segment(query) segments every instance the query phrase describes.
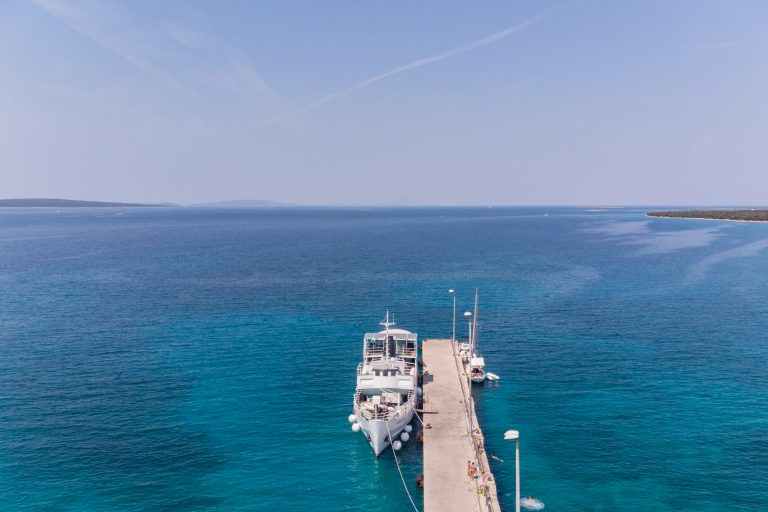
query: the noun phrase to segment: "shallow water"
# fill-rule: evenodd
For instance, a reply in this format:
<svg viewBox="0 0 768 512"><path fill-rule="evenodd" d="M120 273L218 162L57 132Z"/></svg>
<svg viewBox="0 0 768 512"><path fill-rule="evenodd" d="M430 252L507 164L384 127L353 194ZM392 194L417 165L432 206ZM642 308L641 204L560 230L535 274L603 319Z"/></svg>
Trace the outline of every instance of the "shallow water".
<svg viewBox="0 0 768 512"><path fill-rule="evenodd" d="M243 209L164 209L0 210L0 509L33 511L340 510L406 510L410 507L390 453L375 461L362 435L352 433L347 422L363 331L375 329L387 307L394 311L399 325L429 337L451 335L451 287L457 288L460 312L470 308L474 286L480 287L480 347L499 381L474 388L489 451L507 462L491 461L505 508L514 509L514 446L501 440L509 427L521 430L522 494L542 499L548 510L696 511L768 510L768 225L645 218L641 210L521 209ZM419 446L410 441L401 452L405 477L415 496L422 496L412 483L421 468ZM456 328L465 335L463 316Z"/></svg>

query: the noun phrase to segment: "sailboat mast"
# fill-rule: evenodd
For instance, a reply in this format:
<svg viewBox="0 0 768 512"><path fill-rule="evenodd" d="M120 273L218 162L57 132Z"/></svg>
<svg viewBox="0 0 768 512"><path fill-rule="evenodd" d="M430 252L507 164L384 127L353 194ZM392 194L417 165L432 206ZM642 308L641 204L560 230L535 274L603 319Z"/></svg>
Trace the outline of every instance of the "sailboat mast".
<svg viewBox="0 0 768 512"><path fill-rule="evenodd" d="M478 289L476 288L475 304L474 308L473 323L473 327L472 332L473 330L472 349L472 353L476 353L477 322L478 306Z"/></svg>

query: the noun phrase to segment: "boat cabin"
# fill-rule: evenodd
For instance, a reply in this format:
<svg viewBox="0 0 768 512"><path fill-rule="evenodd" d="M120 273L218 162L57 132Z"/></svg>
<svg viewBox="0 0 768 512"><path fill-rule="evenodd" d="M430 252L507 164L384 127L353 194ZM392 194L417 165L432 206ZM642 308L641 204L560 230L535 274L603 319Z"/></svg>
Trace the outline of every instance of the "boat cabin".
<svg viewBox="0 0 768 512"><path fill-rule="evenodd" d="M417 354L417 334L411 332L403 329L388 329L375 333L366 333L364 337L364 364L369 364L377 360L382 360L402 359L408 365L406 372L415 365Z"/></svg>

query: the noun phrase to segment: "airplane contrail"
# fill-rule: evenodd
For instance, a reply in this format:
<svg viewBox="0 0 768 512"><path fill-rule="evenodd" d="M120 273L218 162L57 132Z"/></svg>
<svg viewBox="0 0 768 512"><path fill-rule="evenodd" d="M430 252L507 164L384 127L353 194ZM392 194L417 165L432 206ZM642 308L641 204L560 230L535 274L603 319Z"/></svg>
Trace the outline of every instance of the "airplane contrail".
<svg viewBox="0 0 768 512"><path fill-rule="evenodd" d="M558 7L556 7L521 23L511 26L500 31L463 46L445 51L392 69L383 73L376 75L345 89L331 93L301 109L275 118L272 122L301 115L316 109L325 104L336 99L390 77L424 66L449 59L504 39L517 32L527 29L541 21Z"/></svg>

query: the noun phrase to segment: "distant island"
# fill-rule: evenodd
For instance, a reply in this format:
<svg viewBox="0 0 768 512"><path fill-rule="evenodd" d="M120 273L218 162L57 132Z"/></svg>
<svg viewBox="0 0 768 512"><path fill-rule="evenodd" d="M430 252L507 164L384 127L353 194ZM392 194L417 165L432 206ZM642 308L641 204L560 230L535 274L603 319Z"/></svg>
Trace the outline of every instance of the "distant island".
<svg viewBox="0 0 768 512"><path fill-rule="evenodd" d="M708 220L720 220L750 222L768 222L768 210L753 210L683 210L650 212L646 215L653 217L676 218L701 219Z"/></svg>
<svg viewBox="0 0 768 512"><path fill-rule="evenodd" d="M163 207L176 206L170 203L158 204L130 203L105 202L97 201L88 201L48 198L21 198L19 199L0 199L0 207L53 207L57 208L76 207Z"/></svg>

